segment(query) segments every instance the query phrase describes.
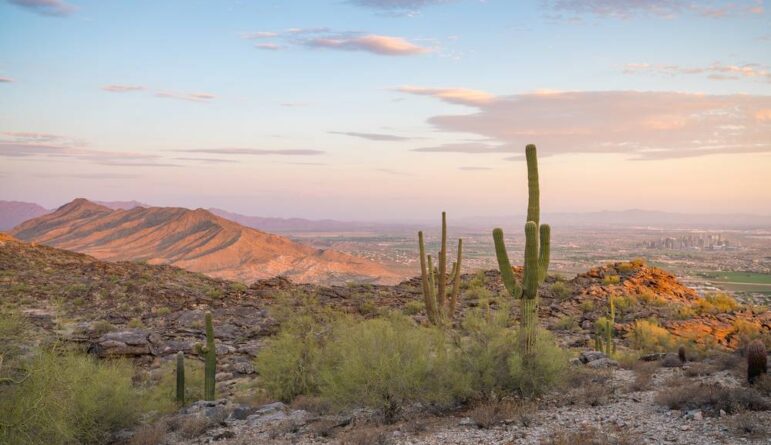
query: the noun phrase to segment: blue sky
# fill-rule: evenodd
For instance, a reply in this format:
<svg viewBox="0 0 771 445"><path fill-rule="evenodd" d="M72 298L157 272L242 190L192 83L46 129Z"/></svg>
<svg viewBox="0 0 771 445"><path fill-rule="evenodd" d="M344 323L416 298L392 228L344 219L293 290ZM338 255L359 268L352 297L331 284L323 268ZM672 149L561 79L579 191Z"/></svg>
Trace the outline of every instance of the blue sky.
<svg viewBox="0 0 771 445"><path fill-rule="evenodd" d="M526 143L537 143L542 157L545 209L559 211L641 208L693 212L771 212L771 22L763 1L567 0L525 2L462 0L248 1L126 1L0 0L0 199L28 200L54 207L79 195L104 200L135 199L153 204L225 208L247 214L362 219L392 219L430 216L444 209L465 216L511 213L524 204L524 167L520 159Z"/></svg>

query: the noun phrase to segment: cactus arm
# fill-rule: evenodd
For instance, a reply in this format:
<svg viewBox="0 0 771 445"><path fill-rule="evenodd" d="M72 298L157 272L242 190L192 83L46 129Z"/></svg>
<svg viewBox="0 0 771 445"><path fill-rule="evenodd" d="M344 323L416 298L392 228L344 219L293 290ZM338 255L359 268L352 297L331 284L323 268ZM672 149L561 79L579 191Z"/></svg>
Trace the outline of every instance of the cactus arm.
<svg viewBox="0 0 771 445"><path fill-rule="evenodd" d="M443 312L445 308L446 297L447 271L447 235L446 212L442 212L441 241L441 247L438 259L438 286L436 302L438 311Z"/></svg>
<svg viewBox="0 0 771 445"><path fill-rule="evenodd" d="M177 353L176 370L176 400L180 405L184 404L185 400L185 379L184 358L184 354L181 350Z"/></svg>
<svg viewBox="0 0 771 445"><path fill-rule="evenodd" d="M493 237L495 246L496 254L502 281L509 293L516 299L521 297L522 293L522 289L513 272L505 246L504 237L502 229L498 228L493 230Z"/></svg>
<svg viewBox="0 0 771 445"><path fill-rule="evenodd" d="M215 386L216 364L216 348L214 338L214 333L211 313L207 312L205 317L206 325L206 346L205 369L204 399L208 401L213 401L215 398Z"/></svg>
<svg viewBox="0 0 771 445"><path fill-rule="evenodd" d="M533 221L538 226L540 221L539 182L537 158L537 153L535 145L531 144L526 146L526 156L528 175L528 202L527 221Z"/></svg>
<svg viewBox="0 0 771 445"><path fill-rule="evenodd" d="M453 285L450 302L448 313L451 317L453 315L459 298L460 292L461 273L462 251L462 239L459 239L458 242L457 255L457 259L455 263L453 269Z"/></svg>
<svg viewBox="0 0 771 445"><path fill-rule="evenodd" d="M431 291L433 284L430 284L430 279L429 270L431 267L430 262L427 266L425 251L423 232L419 230L418 234L422 286L424 299L427 315L429 319L432 323L435 323L435 314L436 310L434 306L434 300Z"/></svg>
<svg viewBox="0 0 771 445"><path fill-rule="evenodd" d="M540 232L539 241L540 245L539 249L538 268L538 279L539 283L543 283L546 279L550 258L550 227L547 223L540 226Z"/></svg>
<svg viewBox="0 0 771 445"><path fill-rule="evenodd" d="M454 283L454 279L456 274L457 262L453 262L450 271L448 275L448 285L452 284Z"/></svg>
<svg viewBox="0 0 771 445"><path fill-rule="evenodd" d="M538 283L538 256L537 227L536 223L532 221L528 221L525 227L526 242L525 249L525 266L523 284L523 298L529 299L533 299L537 297Z"/></svg>

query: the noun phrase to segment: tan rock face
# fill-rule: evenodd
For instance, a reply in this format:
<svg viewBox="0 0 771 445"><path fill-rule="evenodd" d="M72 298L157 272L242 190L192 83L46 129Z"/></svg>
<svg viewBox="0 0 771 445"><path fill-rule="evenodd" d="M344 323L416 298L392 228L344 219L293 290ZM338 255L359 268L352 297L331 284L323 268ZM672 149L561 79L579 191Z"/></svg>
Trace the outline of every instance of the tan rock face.
<svg viewBox="0 0 771 445"><path fill-rule="evenodd" d="M335 251L321 250L292 241L286 238L245 227L201 209L191 210L180 208L148 208L138 207L128 210L113 210L84 199L77 199L51 213L28 221L13 229L11 234L21 240L37 242L56 247L88 254L100 259L112 261L127 260L141 260L153 264L168 264L214 277L250 282L283 274L296 282L331 283L355 279L384 284L399 282L400 276L383 265L358 257Z"/></svg>

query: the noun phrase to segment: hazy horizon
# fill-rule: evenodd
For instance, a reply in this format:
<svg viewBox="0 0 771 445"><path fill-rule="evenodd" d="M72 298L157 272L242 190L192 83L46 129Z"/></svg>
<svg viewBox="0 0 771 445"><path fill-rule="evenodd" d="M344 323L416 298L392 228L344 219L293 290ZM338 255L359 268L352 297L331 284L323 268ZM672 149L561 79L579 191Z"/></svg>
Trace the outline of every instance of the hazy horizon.
<svg viewBox="0 0 771 445"><path fill-rule="evenodd" d="M637 2L376 0L194 3L177 1L124 4L91 0L2 0L0 8L0 199L36 202L50 208L80 196L102 201L135 200L163 206L214 207L247 215L366 221L426 220L445 210L455 219L515 213L526 204L524 145L534 142L539 150L543 213L618 211L634 208L689 214L771 214L771 22L763 0Z"/></svg>

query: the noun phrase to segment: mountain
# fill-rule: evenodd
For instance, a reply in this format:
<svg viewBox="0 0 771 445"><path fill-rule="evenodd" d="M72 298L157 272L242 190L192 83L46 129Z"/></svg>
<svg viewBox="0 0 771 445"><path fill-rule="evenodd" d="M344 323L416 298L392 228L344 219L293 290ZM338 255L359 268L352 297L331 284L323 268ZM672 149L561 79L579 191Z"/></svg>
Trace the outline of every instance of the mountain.
<svg viewBox="0 0 771 445"><path fill-rule="evenodd" d="M282 275L296 282L317 283L337 283L353 280L363 280L376 283L393 283L399 281L399 275L378 263L333 250L321 250L292 241L284 237L248 228L201 209L192 210L181 208L151 207L136 207L129 210L114 210L87 200L79 198L61 207L52 213L30 220L14 228L10 233L19 239L88 254L102 260L115 261L125 260L142 261L152 264L168 264L214 277L250 282L259 279Z"/></svg>
<svg viewBox="0 0 771 445"><path fill-rule="evenodd" d="M93 201L95 203L114 210L120 210L118 209L128 210L132 209L136 207L150 207L149 205L133 200L129 201Z"/></svg>
<svg viewBox="0 0 771 445"><path fill-rule="evenodd" d="M300 218L287 218L269 217L247 216L215 208L207 209L214 214L236 222L245 226L270 232L292 233L303 232L343 232L354 231L358 232L365 231L386 230L403 227L399 224L385 224L370 222L356 222L332 220L328 219L318 220L312 220Z"/></svg>
<svg viewBox="0 0 771 445"><path fill-rule="evenodd" d="M25 221L45 214L51 211L37 204L25 202L13 201L0 201L0 230L8 230Z"/></svg>

